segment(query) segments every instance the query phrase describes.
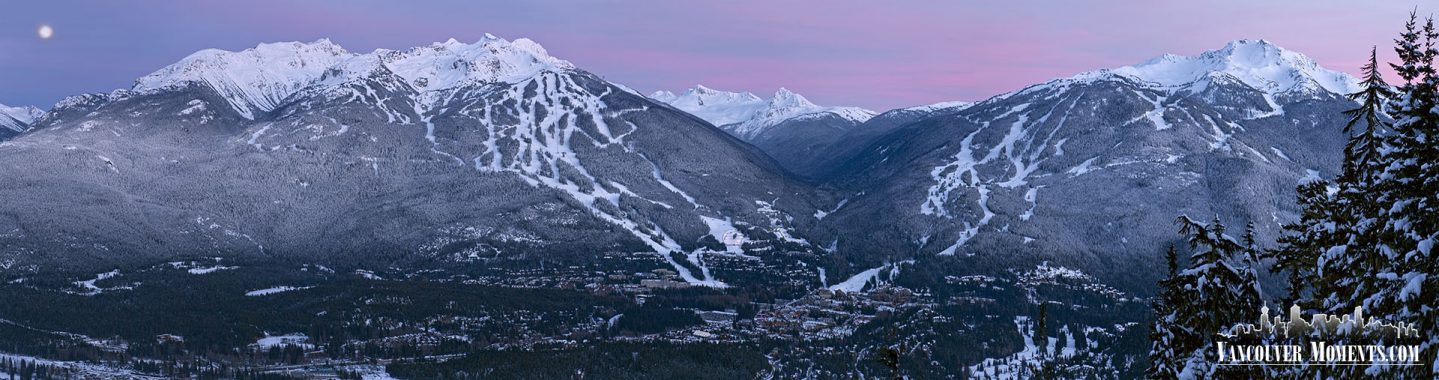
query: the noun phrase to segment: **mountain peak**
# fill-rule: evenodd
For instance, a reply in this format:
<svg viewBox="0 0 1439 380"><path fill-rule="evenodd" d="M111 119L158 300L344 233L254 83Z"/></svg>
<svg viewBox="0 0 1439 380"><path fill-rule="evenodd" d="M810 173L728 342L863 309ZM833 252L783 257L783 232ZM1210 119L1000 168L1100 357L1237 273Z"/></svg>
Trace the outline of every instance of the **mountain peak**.
<svg viewBox="0 0 1439 380"><path fill-rule="evenodd" d="M664 90L658 90L653 92L648 96L651 98L665 103L669 103L678 97L677 95L672 92Z"/></svg>
<svg viewBox="0 0 1439 380"><path fill-rule="evenodd" d="M724 91L718 91L700 84L701 85L697 85L686 92L692 93L701 94L707 94L720 93Z"/></svg>
<svg viewBox="0 0 1439 380"><path fill-rule="evenodd" d="M781 87L774 95L769 104L771 110L805 108L819 107L801 95L793 92L785 88Z"/></svg>
<svg viewBox="0 0 1439 380"><path fill-rule="evenodd" d="M711 98L729 98L759 101L760 98L749 92L732 92L714 89L701 84L694 87L686 91L686 96L693 96Z"/></svg>
<svg viewBox="0 0 1439 380"><path fill-rule="evenodd" d="M0 104L0 128L4 128L12 130L16 132L22 132L44 113L36 107L31 106L13 107Z"/></svg>
<svg viewBox="0 0 1439 380"><path fill-rule="evenodd" d="M715 89L698 84L681 95L666 91L656 91L650 97L671 105L707 121L714 125L722 127L741 137L752 137L767 128L789 119L802 116L832 113L840 117L858 122L863 122L874 115L873 111L852 107L827 107L816 105L803 96L783 87L777 90L768 101L748 92L733 92Z"/></svg>
<svg viewBox="0 0 1439 380"><path fill-rule="evenodd" d="M571 63L549 55L546 49L529 39L521 38L510 41L487 33L475 43L466 44L452 38L445 42L401 51L378 50L372 54L380 56L380 62L420 91L432 91L445 90L471 83L516 82L533 76L547 70L565 70L575 68Z"/></svg>
<svg viewBox="0 0 1439 380"><path fill-rule="evenodd" d="M252 48L239 51L229 51L217 49L205 49L192 54L173 64L137 80L134 91L148 91L193 82L213 83L222 79L252 81L286 79L305 79L316 76L330 66L353 55L328 39L320 39L310 43L296 42L262 43Z"/></svg>
<svg viewBox="0 0 1439 380"><path fill-rule="evenodd" d="M22 121L31 122L40 116L45 112L34 106L8 106L0 103L0 115L10 116Z"/></svg>
<svg viewBox="0 0 1439 380"><path fill-rule="evenodd" d="M765 107L765 101L749 92L732 92L714 89L703 85L697 85L679 95L666 91L656 91L651 98L664 102L707 121L716 126L721 126L743 122L750 119Z"/></svg>
<svg viewBox="0 0 1439 380"><path fill-rule="evenodd" d="M1282 51L1286 50L1265 39L1241 39L1228 42L1220 51L1232 51L1240 49L1253 48L1265 50Z"/></svg>
<svg viewBox="0 0 1439 380"><path fill-rule="evenodd" d="M1274 94L1300 90L1323 90L1337 94L1348 94L1358 90L1357 80L1349 74L1324 68L1310 58L1300 53L1288 50L1262 39L1242 39L1229 42L1222 48L1207 51L1195 56L1186 56L1166 54L1135 65L1080 74L1075 79L1089 79L1117 76L1168 88L1204 87L1216 76L1230 76L1251 87L1267 93Z"/></svg>
<svg viewBox="0 0 1439 380"><path fill-rule="evenodd" d="M310 43L295 42L263 43L251 48L236 52L214 49L207 49L191 54L178 62L136 80L133 90L137 92L160 91L193 84L206 84L230 100L236 111L247 117L252 117L254 111L266 111L277 107L284 98L315 81L330 67L354 55L327 39L321 39Z"/></svg>

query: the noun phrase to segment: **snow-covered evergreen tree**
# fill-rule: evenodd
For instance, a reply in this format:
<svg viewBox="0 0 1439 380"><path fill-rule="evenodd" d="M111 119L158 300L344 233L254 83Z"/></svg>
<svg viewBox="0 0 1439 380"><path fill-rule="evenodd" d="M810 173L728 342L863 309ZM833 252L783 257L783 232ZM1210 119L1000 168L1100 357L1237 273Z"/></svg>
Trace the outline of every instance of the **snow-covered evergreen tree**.
<svg viewBox="0 0 1439 380"><path fill-rule="evenodd" d="M1263 298L1263 292L1259 282L1257 270L1261 265L1262 251L1257 240L1254 222L1250 222L1246 224L1244 233L1241 238L1242 245L1237 258L1238 264L1247 283L1251 284L1261 299Z"/></svg>
<svg viewBox="0 0 1439 380"><path fill-rule="evenodd" d="M1311 192L1306 199L1300 201L1306 215L1317 214L1324 231L1300 236L1309 242L1294 242L1319 251L1292 251L1300 259L1323 258L1316 264L1324 276L1320 282L1325 289L1317 289L1315 294L1327 298L1320 301L1329 312L1352 309L1353 295L1373 293L1376 289L1372 277L1352 275L1356 273L1376 273L1387 259L1377 248L1377 217L1381 203L1376 197L1374 181L1382 164L1380 154L1388 116L1384 111L1386 99L1392 98L1393 94L1379 72L1376 53L1372 48L1370 62L1364 67L1365 75L1361 91L1348 95L1361 105L1344 113L1352 117L1342 130L1350 136L1344 151L1344 161L1341 173L1332 185L1333 190L1326 186L1323 198L1311 193L1318 189L1300 189L1301 194ZM1418 42L1417 18L1412 15L1403 39ZM1406 54L1417 58L1420 54Z"/></svg>
<svg viewBox="0 0 1439 380"><path fill-rule="evenodd" d="M1163 293L1156 307L1157 317L1153 332L1155 338L1150 355L1152 364L1149 375L1154 378L1202 379L1215 377L1219 368L1214 365L1218 360L1214 342L1219 333L1224 332L1237 323L1254 321L1262 304L1256 272L1245 263L1252 261L1244 245L1224 233L1226 228L1217 218L1207 225L1181 215L1178 219L1180 230L1193 250L1188 268L1161 283Z"/></svg>
<svg viewBox="0 0 1439 380"><path fill-rule="evenodd" d="M1170 245L1166 253L1166 259L1169 279L1177 276L1178 270L1177 253L1176 248L1172 245Z"/></svg>
<svg viewBox="0 0 1439 380"><path fill-rule="evenodd" d="M1328 191L1331 182L1321 180L1315 180L1300 185L1297 190L1297 202L1302 212L1297 222L1284 225L1284 234L1278 239L1279 247L1264 253L1265 257L1274 260L1269 270L1273 273L1286 273L1289 291L1281 301L1282 305L1300 304L1302 308L1314 307L1302 301L1311 282L1324 289L1315 289L1315 294L1330 291L1335 281L1314 281L1316 272L1316 261L1322 253L1331 247L1344 245L1348 240L1337 235L1336 224L1332 222L1336 216L1338 204Z"/></svg>
<svg viewBox="0 0 1439 380"><path fill-rule="evenodd" d="M1166 254L1169 271L1168 277L1159 283L1159 297L1151 303L1156 318L1150 331L1151 348L1149 356L1151 365L1145 374L1152 379L1175 379L1183 369L1182 352L1192 346L1194 340L1192 329L1174 323L1179 319L1175 312L1175 305L1183 301L1180 287L1178 285L1178 271L1177 254L1174 247L1170 246Z"/></svg>
<svg viewBox="0 0 1439 380"><path fill-rule="evenodd" d="M1369 183L1373 167L1379 154L1380 137L1387 125L1388 116L1385 112L1386 101L1393 97L1393 93L1380 72L1377 60L1377 47L1371 49L1370 61L1362 67L1364 78L1360 83L1362 90L1347 96L1360 103L1360 107L1343 112L1351 118L1342 131L1351 137L1345 149L1345 158L1344 169L1341 175L1341 182Z"/></svg>
<svg viewBox="0 0 1439 380"><path fill-rule="evenodd" d="M1326 313L1343 313L1361 305L1368 315L1385 320L1417 323L1420 331L1427 331L1429 337L1421 345L1423 366L1390 366L1327 368L1317 374L1342 377L1376 373L1395 378L1436 378L1435 350L1439 343L1435 328L1439 320L1439 288L1434 275L1438 272L1432 250L1439 228L1439 149L1439 116L1437 112L1439 80L1432 63L1439 52L1435 45L1439 38L1431 18L1421 26L1413 13L1403 32L1395 42L1400 62L1390 65L1403 82L1393 93L1378 75L1374 55L1366 70L1365 90L1350 96L1363 104L1347 113L1352 116L1347 132L1362 121L1365 129L1353 134L1345 152L1346 161L1328 210L1312 210L1306 205L1305 215L1331 213L1327 218L1317 218L1317 224L1330 228L1336 241L1309 242L1324 248L1316 263L1323 287L1314 291ZM1381 99L1385 99L1383 113L1377 112ZM1385 130L1387 120L1393 120L1393 125ZM1363 344L1395 342L1367 342Z"/></svg>
<svg viewBox="0 0 1439 380"><path fill-rule="evenodd" d="M1436 351L1439 345L1439 272L1433 247L1439 238L1439 113L1438 79L1433 64L1439 52L1435 45L1439 38L1432 19L1428 20L1422 29L1415 29L1412 16L1406 31L1397 41L1401 63L1392 66L1403 81L1389 105L1389 114L1395 121L1391 133L1384 139L1377 160L1380 165L1373 181L1373 189L1377 196L1377 217L1374 244L1383 260L1372 273L1377 291L1367 293L1361 304L1375 316L1417 322L1420 330L1430 335L1420 346L1427 365L1396 369L1412 377L1433 377L1439 369Z"/></svg>

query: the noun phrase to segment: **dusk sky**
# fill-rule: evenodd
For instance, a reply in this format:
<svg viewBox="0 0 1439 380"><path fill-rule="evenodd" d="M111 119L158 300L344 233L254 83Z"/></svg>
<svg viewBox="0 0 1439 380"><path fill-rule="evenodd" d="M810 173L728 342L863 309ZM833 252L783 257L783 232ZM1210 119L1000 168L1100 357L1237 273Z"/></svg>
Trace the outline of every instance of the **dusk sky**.
<svg viewBox="0 0 1439 380"><path fill-rule="evenodd" d="M1007 1L883 1L861 0L793 1L613 1L609 0L445 1L251 1L235 2L188 1L184 2L54 1L9 3L0 15L0 104L49 106L64 96L129 87L133 80L203 48L244 49L261 42L310 41L326 36L352 52L405 48L453 38L470 43L488 32L507 39L527 37L545 46L551 54L608 79L647 92L660 89L679 91L697 84L728 90L748 90L766 97L779 87L789 88L820 104L861 106L878 110L954 100L979 100L1031 84L1084 71L1133 64L1166 53L1193 55L1241 38L1267 39L1282 47L1307 54L1329 68L1357 73L1371 45L1379 45L1382 59L1392 59L1392 41L1415 4L1402 1ZM1439 4L1424 1L1418 9L1421 16L1439 12ZM43 25L53 26L53 37L41 40L36 31Z"/></svg>

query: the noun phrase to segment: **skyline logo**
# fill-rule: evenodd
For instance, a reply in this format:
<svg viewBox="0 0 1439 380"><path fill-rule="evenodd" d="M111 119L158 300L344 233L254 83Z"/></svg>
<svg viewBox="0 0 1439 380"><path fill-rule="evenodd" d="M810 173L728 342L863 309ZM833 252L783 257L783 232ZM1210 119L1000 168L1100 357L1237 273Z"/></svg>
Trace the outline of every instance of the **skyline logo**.
<svg viewBox="0 0 1439 380"><path fill-rule="evenodd" d="M1263 307L1258 324L1241 323L1231 327L1227 333L1219 333L1222 337L1231 341L1215 341L1219 366L1419 366L1420 346L1416 343L1420 335L1415 323L1391 322L1365 316L1362 307L1355 307L1353 313L1342 315L1313 314L1306 322L1299 307L1295 305L1289 308L1288 319L1281 315L1271 316L1268 306Z"/></svg>

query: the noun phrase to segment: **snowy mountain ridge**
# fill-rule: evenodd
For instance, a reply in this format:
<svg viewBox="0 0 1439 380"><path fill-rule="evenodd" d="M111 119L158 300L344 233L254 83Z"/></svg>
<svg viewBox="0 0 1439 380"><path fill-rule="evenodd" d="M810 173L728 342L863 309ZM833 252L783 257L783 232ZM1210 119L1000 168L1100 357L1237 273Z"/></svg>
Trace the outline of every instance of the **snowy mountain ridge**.
<svg viewBox="0 0 1439 380"><path fill-rule="evenodd" d="M256 111L263 112L277 108L285 98L311 84L332 66L355 56L327 39L322 39L311 43L290 42L286 43L266 43L238 52L208 49L194 53L176 63L136 80L133 91L140 93L150 93L195 84L207 85L226 98L240 115L253 119Z"/></svg>
<svg viewBox="0 0 1439 380"><path fill-rule="evenodd" d="M921 112L933 112L943 110L961 110L973 106L976 102L962 101L947 101L927 105L905 108L902 110Z"/></svg>
<svg viewBox="0 0 1439 380"><path fill-rule="evenodd" d="M663 90L652 93L650 97L690 113L717 126L721 126L745 122L753 118L766 107L767 101L749 92L732 92L713 89L699 84L679 95Z"/></svg>
<svg viewBox="0 0 1439 380"><path fill-rule="evenodd" d="M1232 79L1269 95L1301 91L1321 90L1342 95L1359 91L1358 79L1347 73L1326 69L1304 54L1284 49L1266 40L1241 39L1229 42L1222 48L1206 51L1196 56L1185 56L1166 54L1135 65L1087 72L1059 80L1063 82L1079 81L1084 82L1116 78L1123 78L1163 89L1199 92L1216 81Z"/></svg>
<svg viewBox="0 0 1439 380"><path fill-rule="evenodd" d="M816 105L803 96L781 87L766 105L766 108L752 119L734 127L733 131L738 135L747 136L757 135L767 128L789 119L816 117L827 113L836 115L842 118L861 123L877 114L873 111L856 107L827 107Z"/></svg>
<svg viewBox="0 0 1439 380"><path fill-rule="evenodd" d="M873 111L856 107L831 107L816 105L803 96L781 87L768 102L749 92L731 92L713 89L700 85L679 95L666 91L655 91L650 97L673 106L703 119L744 139L753 138L769 128L791 119L818 117L831 114L856 122L863 122L877 114Z"/></svg>
<svg viewBox="0 0 1439 380"><path fill-rule="evenodd" d="M542 46L528 39L522 38L510 41L488 34L475 44L465 44L452 39L426 47L418 47L403 51L378 50L370 55L377 55L385 66L420 91L439 91L476 83L517 83L547 70L567 70L575 68L569 62L550 56Z"/></svg>
<svg viewBox="0 0 1439 380"><path fill-rule="evenodd" d="M849 171L854 194L883 194L870 200L858 198L826 220L863 225L885 210L905 210L887 220L913 221L915 247L930 249L940 256L972 254L1011 244L1063 253L1075 241L1107 251L1141 255L1171 236L1166 215L1224 207L1224 217L1252 221L1261 235L1276 233L1283 222L1293 217L1291 204L1280 202L1254 202L1236 208L1223 201L1233 194L1213 189L1238 187L1264 195L1265 200L1292 200L1293 185L1303 178L1333 171L1344 140L1327 129L1344 123L1341 112L1355 105L1344 95L1354 86L1352 76L1320 67L1314 61L1261 40L1239 40L1195 57L1166 56L1137 65L1096 71L1037 84L971 105L953 114L936 114L910 124L923 126L865 149ZM1093 219L1075 215L1137 208L1150 211ZM1107 238L1092 242L1093 231L1105 231ZM875 173L893 173L891 178L875 179ZM1141 199L1144 203L1123 203L1127 199ZM1056 226L1086 225L1076 229Z"/></svg>
<svg viewBox="0 0 1439 380"><path fill-rule="evenodd" d="M31 106L13 107L0 104L0 128L5 128L13 130L15 132L23 132L37 119L44 113L36 107Z"/></svg>
<svg viewBox="0 0 1439 380"><path fill-rule="evenodd" d="M469 84L486 83L516 83L548 70L561 71L575 68L569 62L552 57L537 43L523 38L510 41L488 34L471 45L452 40L400 51L378 49L368 54L353 54L326 38L309 43L294 42L261 44L255 47L236 52L214 49L203 50L137 80L132 90L138 93L152 93L195 84L206 85L217 91L244 117L254 119L257 113L268 112L282 105L292 95L312 86L336 85L368 76L382 68L403 79L409 85L421 92L444 91Z"/></svg>

